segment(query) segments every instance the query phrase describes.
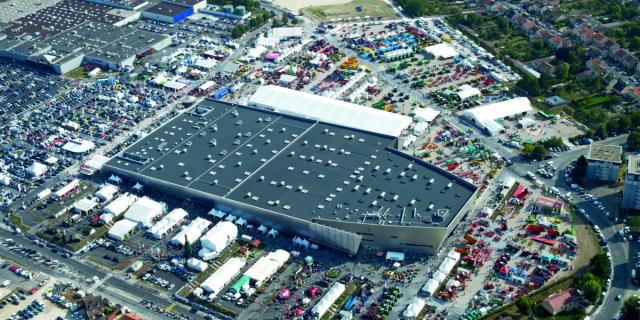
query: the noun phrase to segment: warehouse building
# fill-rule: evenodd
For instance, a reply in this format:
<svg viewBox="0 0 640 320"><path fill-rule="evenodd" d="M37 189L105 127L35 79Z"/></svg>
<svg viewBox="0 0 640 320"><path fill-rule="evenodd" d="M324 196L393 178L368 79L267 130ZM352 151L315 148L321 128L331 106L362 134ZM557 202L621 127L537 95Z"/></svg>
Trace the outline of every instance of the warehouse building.
<svg viewBox="0 0 640 320"><path fill-rule="evenodd" d="M46 39L28 40L9 38L0 41L0 56L17 61L33 63L51 68L59 74L64 74L79 67L84 63L91 63L110 70L118 70L132 65L137 58L165 48L171 44L171 37L167 35L144 31L132 26L118 27L97 21L87 21L66 31L61 32Z"/></svg>
<svg viewBox="0 0 640 320"><path fill-rule="evenodd" d="M611 182L616 180L618 176L618 172L622 163L622 147L615 145L591 144L587 158L588 163L587 172L587 179L591 181Z"/></svg>
<svg viewBox="0 0 640 320"><path fill-rule="evenodd" d="M490 136L494 136L499 134L505 132L505 128L499 121L501 120L521 117L529 113L533 110L530 101L525 97L518 97L508 100L484 105L474 108L465 110L462 114L463 117L472 124L480 129L486 134Z"/></svg>
<svg viewBox="0 0 640 320"><path fill-rule="evenodd" d="M186 6L179 5L172 3L162 2L150 7L145 9L142 13L142 17L146 19L167 23L175 24L181 21L194 14L194 8Z"/></svg>
<svg viewBox="0 0 640 320"><path fill-rule="evenodd" d="M394 149L396 137L358 130L274 112L207 99L171 120L111 159L103 168L106 174L115 174L174 195L211 204L217 209L265 226L352 254L356 254L361 245L372 248L429 253L434 253L468 210L476 191L474 185L444 170Z"/></svg>
<svg viewBox="0 0 640 320"><path fill-rule="evenodd" d="M255 107L301 117L376 133L397 137L407 128L411 125L412 121L411 117L384 111L347 102L304 92L272 85L268 85L259 88L249 99L249 106Z"/></svg>
<svg viewBox="0 0 640 320"><path fill-rule="evenodd" d="M640 156L633 155L629 155L628 162L627 171L625 175L625 179L623 193L622 205L623 209L627 209L638 210L640 209Z"/></svg>
<svg viewBox="0 0 640 320"><path fill-rule="evenodd" d="M123 9L130 10L138 10L142 8L148 4L148 0L83 0L90 2L108 6L110 7Z"/></svg>

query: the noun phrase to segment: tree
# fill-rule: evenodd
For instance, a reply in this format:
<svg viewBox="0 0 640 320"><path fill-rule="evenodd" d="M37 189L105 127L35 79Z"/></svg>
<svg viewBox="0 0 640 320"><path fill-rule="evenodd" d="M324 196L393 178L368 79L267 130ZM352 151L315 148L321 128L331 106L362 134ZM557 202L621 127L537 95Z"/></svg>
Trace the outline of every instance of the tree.
<svg viewBox="0 0 640 320"><path fill-rule="evenodd" d="M583 295L589 302L596 303L600 297L602 293L602 286L601 282L596 279L585 281L585 282L581 284L580 288L583 293Z"/></svg>
<svg viewBox="0 0 640 320"><path fill-rule="evenodd" d="M576 165L573 171L573 177L577 179L581 179L585 177L587 172L588 162L585 156L581 155L576 161Z"/></svg>
<svg viewBox="0 0 640 320"><path fill-rule="evenodd" d="M191 258L193 253L193 249L192 245L189 241L187 237L187 235L185 235L184 254L185 258Z"/></svg>
<svg viewBox="0 0 640 320"><path fill-rule="evenodd" d="M592 273L597 277L603 281L609 277L610 273L610 261L607 255L603 253L599 253L591 259L590 264L593 269Z"/></svg>
<svg viewBox="0 0 640 320"><path fill-rule="evenodd" d="M291 23L294 25L296 25L300 22L299 19L298 19L295 17L291 19Z"/></svg>
<svg viewBox="0 0 640 320"><path fill-rule="evenodd" d="M243 27L240 25L236 25L232 30L231 34L232 38L236 39L242 37L242 36L244 33L245 32Z"/></svg>
<svg viewBox="0 0 640 320"><path fill-rule="evenodd" d="M405 12L409 15L413 17L416 17L424 15L427 11L427 6L426 1L422 0L405 0L400 2Z"/></svg>
<svg viewBox="0 0 640 320"><path fill-rule="evenodd" d="M636 130L629 135L627 141L627 146L626 146L629 151L636 151L640 150L640 131Z"/></svg>
<svg viewBox="0 0 640 320"><path fill-rule="evenodd" d="M527 315L531 314L533 307L533 303L529 297L530 296L522 296L516 300L516 305L521 314Z"/></svg>
<svg viewBox="0 0 640 320"><path fill-rule="evenodd" d="M640 297L636 295L633 295L626 299L622 307L621 312L621 320L635 320L640 319Z"/></svg>
<svg viewBox="0 0 640 320"><path fill-rule="evenodd" d="M563 80L569 79L568 78L569 76L570 66L569 64L565 62L564 64L563 62L560 68L558 68L557 73L556 75L558 79Z"/></svg>
<svg viewBox="0 0 640 320"><path fill-rule="evenodd" d="M281 19L282 25L287 25L289 21L289 18L287 13L286 12L282 14L282 18Z"/></svg>
<svg viewBox="0 0 640 320"><path fill-rule="evenodd" d="M548 153L546 148L544 146L540 145L536 145L533 150L531 156L532 154L532 158L540 160L544 158L547 154Z"/></svg>
<svg viewBox="0 0 640 320"><path fill-rule="evenodd" d="M640 50L640 36L634 36L630 42L629 47L630 49L635 51Z"/></svg>
<svg viewBox="0 0 640 320"><path fill-rule="evenodd" d="M526 75L517 83L517 87L526 92L528 95L533 96L539 96L541 93L541 91L539 83L537 79L531 76L527 75Z"/></svg>

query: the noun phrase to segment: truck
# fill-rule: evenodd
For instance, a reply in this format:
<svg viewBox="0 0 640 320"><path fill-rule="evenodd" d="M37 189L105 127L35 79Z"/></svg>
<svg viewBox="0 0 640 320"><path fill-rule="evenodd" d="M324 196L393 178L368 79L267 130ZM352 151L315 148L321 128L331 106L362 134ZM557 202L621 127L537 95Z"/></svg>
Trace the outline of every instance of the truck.
<svg viewBox="0 0 640 320"><path fill-rule="evenodd" d="M532 172L528 171L526 172L526 176L532 180L535 180L536 178L536 177Z"/></svg>

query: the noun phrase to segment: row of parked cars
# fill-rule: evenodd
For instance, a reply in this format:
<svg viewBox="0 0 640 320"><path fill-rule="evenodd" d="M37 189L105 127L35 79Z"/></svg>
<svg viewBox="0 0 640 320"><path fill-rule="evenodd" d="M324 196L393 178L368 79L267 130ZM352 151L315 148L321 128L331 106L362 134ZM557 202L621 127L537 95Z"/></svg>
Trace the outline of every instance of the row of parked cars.
<svg viewBox="0 0 640 320"><path fill-rule="evenodd" d="M12 320L16 320L29 319L33 318L38 315L44 311L45 307L41 302L36 299L25 308L16 313L12 315L7 319Z"/></svg>

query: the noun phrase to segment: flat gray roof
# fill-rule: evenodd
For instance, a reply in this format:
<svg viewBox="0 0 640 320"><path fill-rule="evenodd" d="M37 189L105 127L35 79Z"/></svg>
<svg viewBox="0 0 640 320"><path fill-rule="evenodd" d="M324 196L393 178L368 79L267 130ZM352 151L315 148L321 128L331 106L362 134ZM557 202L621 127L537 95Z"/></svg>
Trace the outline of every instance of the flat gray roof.
<svg viewBox="0 0 640 320"><path fill-rule="evenodd" d="M188 112L183 113L128 148L108 162L106 166L113 167L264 209L308 220L319 218L365 223L423 226L447 226L475 192L475 186L448 172L392 148L395 138L257 109L210 100L205 100Z"/></svg>
<svg viewBox="0 0 640 320"><path fill-rule="evenodd" d="M181 13L182 13L190 9L184 6L171 3L161 2L156 5L143 10L146 12L167 16L174 17Z"/></svg>
<svg viewBox="0 0 640 320"><path fill-rule="evenodd" d="M587 158L590 160L605 161L617 163L621 163L622 148L621 146L613 145L595 144L591 144L589 153Z"/></svg>

